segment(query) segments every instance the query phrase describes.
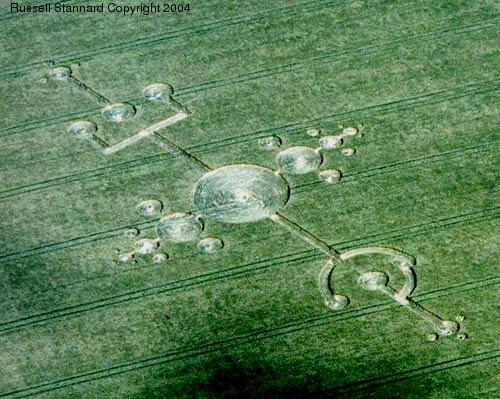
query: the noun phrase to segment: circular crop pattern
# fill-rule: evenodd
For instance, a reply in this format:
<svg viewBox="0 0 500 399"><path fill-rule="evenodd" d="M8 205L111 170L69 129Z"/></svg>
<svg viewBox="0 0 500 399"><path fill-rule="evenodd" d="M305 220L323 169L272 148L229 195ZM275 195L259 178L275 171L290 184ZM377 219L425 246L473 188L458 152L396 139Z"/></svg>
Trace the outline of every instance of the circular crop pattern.
<svg viewBox="0 0 500 399"><path fill-rule="evenodd" d="M87 121L76 121L69 127L68 131L71 136L82 139L90 139L97 130L97 126L93 122Z"/></svg>
<svg viewBox="0 0 500 399"><path fill-rule="evenodd" d="M187 242L197 240L203 230L203 222L198 218L196 216L184 213L173 213L160 219L157 226L157 232L159 237L174 243Z"/></svg>
<svg viewBox="0 0 500 399"><path fill-rule="evenodd" d="M149 85L143 90L143 94L146 99L150 101L163 101L168 100L173 93L173 88L169 85L162 83L154 83Z"/></svg>
<svg viewBox="0 0 500 399"><path fill-rule="evenodd" d="M276 159L280 167L284 172L292 174L305 174L317 170L321 164L323 159L321 154L317 151L315 149L303 146L295 146L282 151L277 155Z"/></svg>
<svg viewBox="0 0 500 399"><path fill-rule="evenodd" d="M271 170L256 165L230 165L211 171L202 176L196 184L194 192L194 201L200 212L213 219L227 223L240 223L253 222L267 218L275 213L287 202L289 195L289 186L283 178Z"/></svg>
<svg viewBox="0 0 500 399"><path fill-rule="evenodd" d="M101 113L103 118L106 120L114 122L121 122L130 119L135 115L136 111L132 105L124 103L113 103L115 104L110 104L103 108Z"/></svg>

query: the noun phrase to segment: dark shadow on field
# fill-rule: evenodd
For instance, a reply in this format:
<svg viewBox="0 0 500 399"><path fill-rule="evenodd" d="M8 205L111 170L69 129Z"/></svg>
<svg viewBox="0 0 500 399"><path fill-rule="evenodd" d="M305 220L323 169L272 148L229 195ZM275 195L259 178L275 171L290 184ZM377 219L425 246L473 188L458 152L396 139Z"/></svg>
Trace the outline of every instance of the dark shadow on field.
<svg viewBox="0 0 500 399"><path fill-rule="evenodd" d="M380 383L380 381L354 377L358 372L348 370L335 375L329 370L319 368L318 365L312 364L307 368L296 366L263 363L261 359L235 358L228 356L222 356L207 362L199 362L196 366L186 367L183 371L183 376L169 376L159 373L153 386L146 387L135 399L168 399L172 398L221 399L261 399L352 398L427 398L437 388L435 380L426 375L404 380L396 389L391 389L390 385ZM388 359L384 364L378 362L370 366L381 371L380 375L386 375L399 369ZM336 363L342 359L332 359ZM446 385L450 383L448 378Z"/></svg>

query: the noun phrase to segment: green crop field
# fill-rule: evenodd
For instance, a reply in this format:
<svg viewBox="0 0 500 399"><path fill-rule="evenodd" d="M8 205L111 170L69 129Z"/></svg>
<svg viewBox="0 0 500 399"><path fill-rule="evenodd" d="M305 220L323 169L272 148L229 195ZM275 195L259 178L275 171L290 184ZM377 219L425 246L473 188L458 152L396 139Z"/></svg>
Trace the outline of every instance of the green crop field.
<svg viewBox="0 0 500 399"><path fill-rule="evenodd" d="M11 0L0 1L0 398L166 399L171 398L498 398L500 386L498 206L497 193L499 133L499 3L492 0L345 0L203 1L164 3L147 15L144 7L120 13L124 6L141 6L137 0L102 2L103 11L83 12L82 6L101 5L93 0L19 1L26 11L11 12Z"/></svg>

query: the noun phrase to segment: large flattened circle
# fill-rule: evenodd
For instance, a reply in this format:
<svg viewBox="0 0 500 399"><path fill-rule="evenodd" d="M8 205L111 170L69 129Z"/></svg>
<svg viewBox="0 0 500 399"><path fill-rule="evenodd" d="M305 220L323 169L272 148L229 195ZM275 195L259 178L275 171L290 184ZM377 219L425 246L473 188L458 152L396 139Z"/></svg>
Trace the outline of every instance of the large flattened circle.
<svg viewBox="0 0 500 399"><path fill-rule="evenodd" d="M281 207L285 205L289 197L289 187L287 182L273 171L256 165L229 165L207 173L200 178L196 184L194 192L194 201L200 212L210 218L226 223L244 223L258 221L269 217L277 212Z"/></svg>

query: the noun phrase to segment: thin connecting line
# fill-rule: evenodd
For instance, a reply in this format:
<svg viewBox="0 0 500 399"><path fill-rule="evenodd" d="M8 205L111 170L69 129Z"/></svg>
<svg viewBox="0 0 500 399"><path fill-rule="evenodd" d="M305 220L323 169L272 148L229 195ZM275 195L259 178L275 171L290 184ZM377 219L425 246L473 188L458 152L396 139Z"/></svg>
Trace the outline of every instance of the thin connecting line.
<svg viewBox="0 0 500 399"><path fill-rule="evenodd" d="M83 92L87 94L99 103L105 105L110 104L113 102L93 89L77 78L72 75L71 75L67 78L67 82L71 83L73 86L77 88Z"/></svg>
<svg viewBox="0 0 500 399"><path fill-rule="evenodd" d="M370 247L353 250L342 254L322 240L296 223L277 212L268 218L281 226L306 243L326 255L328 259L320 274L319 287L327 305L333 309L342 309L350 302L346 296L334 294L330 284L330 279L336 263L340 263L354 256L378 253L393 256L397 262L399 268L405 277L405 283L402 289L398 291L389 285L389 278L385 273L377 272L369 272L362 276L359 281L366 289L379 291L389 296L395 301L413 312L431 324L440 335L450 335L456 333L460 327L459 323L444 319L426 309L414 301L410 297L416 285L415 274L412 267L414 260L398 251L381 247ZM169 96L167 101L177 111L175 115L157 123L114 145L110 145L105 141L94 134L90 138L93 144L105 155L113 154L139 142L146 138L174 156L184 159L203 172L212 170L208 165L171 141L157 132L188 117L190 113L187 108ZM57 79L66 81L89 95L100 104L110 104L111 101L79 80L63 69Z"/></svg>
<svg viewBox="0 0 500 399"><path fill-rule="evenodd" d="M212 170L212 168L198 158L189 153L185 150L178 146L174 143L161 135L157 132L158 128L150 135L147 136L151 141L166 151L172 154L177 157L181 158L187 161L201 171L206 172Z"/></svg>
<svg viewBox="0 0 500 399"><path fill-rule="evenodd" d="M388 285L388 281L377 285L373 288L367 287L369 289L374 289L387 295L395 301L417 315L424 320L431 324L439 335L451 335L457 332L460 327L459 323L450 320L446 320L434 313L428 310L410 298L410 296L416 286L416 280L414 271L412 267L414 260L400 252L392 249L380 247L371 247L355 249L342 254L314 235L278 212L270 217L271 220L282 226L308 244L324 253L328 258L327 262L320 273L319 286L321 292L327 304L334 309L341 309L348 305L348 299L341 295L335 295L330 285L330 279L336 263L342 262L353 257L377 253L392 256L396 261L398 267L405 277L405 284L399 291Z"/></svg>
<svg viewBox="0 0 500 399"><path fill-rule="evenodd" d="M455 321L447 320L428 310L418 303L409 297L403 297L403 293L401 292L404 288L400 291L399 291L388 285L384 286L377 289L377 290L387 295L393 299L398 303L414 313L424 320L431 324L440 335L452 335L459 329L459 325Z"/></svg>
<svg viewBox="0 0 500 399"><path fill-rule="evenodd" d="M212 170L209 166L168 139L158 134L159 131L184 119L192 114L189 110L171 96L163 102L167 103L176 110L176 114L168 118L154 124L140 131L134 135L118 143L112 145L94 133L88 138L91 143L105 155L111 155L137 143L145 139L148 139L169 153L177 157L185 160L204 172ZM66 67L53 68L54 73L53 78L70 84L88 95L100 104L105 105L112 104L112 101L93 89L82 81L72 75L71 69Z"/></svg>
<svg viewBox="0 0 500 399"><path fill-rule="evenodd" d="M340 254L340 252L336 250L320 239L313 234L303 228L289 219L279 213L276 213L270 217L270 219L286 229L293 234L301 239L308 244L315 248L319 250L331 259L332 259L338 262L342 261Z"/></svg>

